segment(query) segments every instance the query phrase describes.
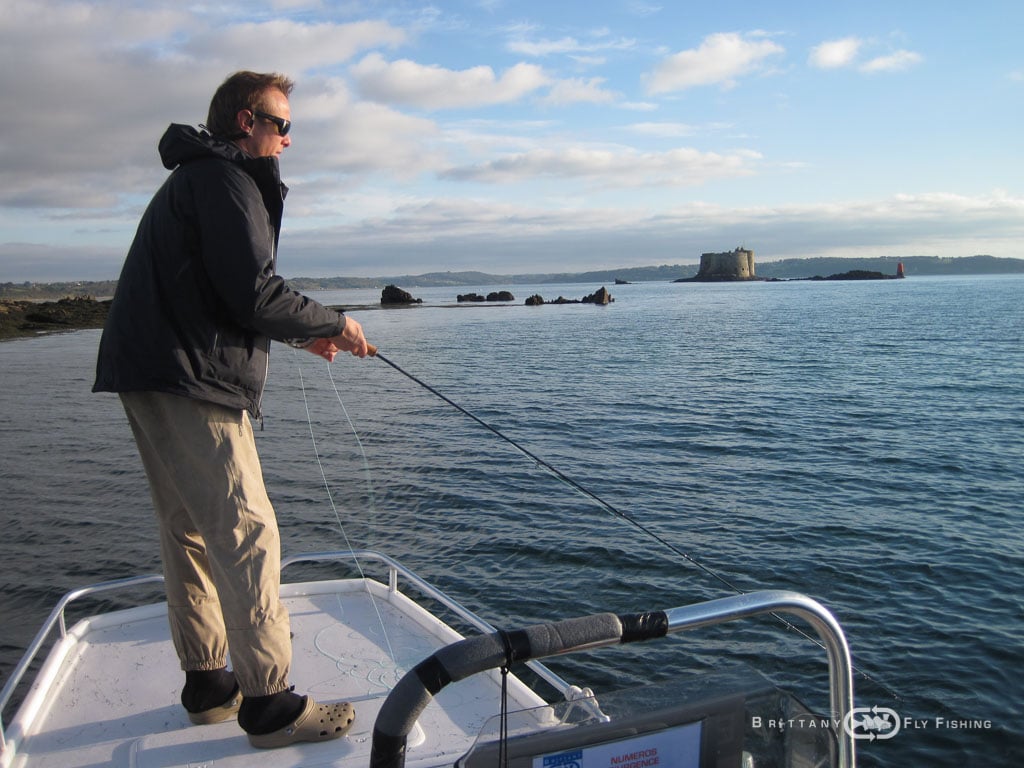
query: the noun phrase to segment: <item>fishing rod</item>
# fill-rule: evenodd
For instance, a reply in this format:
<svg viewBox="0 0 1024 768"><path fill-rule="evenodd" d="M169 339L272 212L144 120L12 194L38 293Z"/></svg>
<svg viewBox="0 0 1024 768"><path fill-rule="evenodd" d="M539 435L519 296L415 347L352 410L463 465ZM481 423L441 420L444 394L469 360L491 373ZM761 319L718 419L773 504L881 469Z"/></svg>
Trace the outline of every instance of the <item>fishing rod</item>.
<svg viewBox="0 0 1024 768"><path fill-rule="evenodd" d="M625 521L664 546L677 555L683 558L738 594L744 591L731 581L677 547L627 513L619 509L560 470L490 424L480 418L433 387L407 371L380 353L376 346L368 344L368 356L378 359L436 396L504 441L511 445L535 463L575 490L598 504L612 515Z"/></svg>
<svg viewBox="0 0 1024 768"><path fill-rule="evenodd" d="M636 528L737 594L742 595L746 592L732 581L679 548L629 514L621 510L496 428L451 399L435 388L409 372L382 354L375 345L367 344L369 357L378 359L454 408L510 445L541 467L575 490L596 503L611 514ZM779 614L772 612L772 616L781 622L784 626L824 649L823 643ZM896 701L903 701L902 697L888 686L855 666L853 667L859 674L883 690Z"/></svg>

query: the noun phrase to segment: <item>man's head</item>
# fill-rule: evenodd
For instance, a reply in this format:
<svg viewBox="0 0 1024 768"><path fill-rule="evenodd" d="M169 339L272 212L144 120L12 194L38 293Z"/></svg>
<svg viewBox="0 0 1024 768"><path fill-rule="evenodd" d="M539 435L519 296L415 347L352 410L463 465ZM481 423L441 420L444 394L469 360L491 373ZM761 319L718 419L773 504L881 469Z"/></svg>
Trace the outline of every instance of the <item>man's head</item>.
<svg viewBox="0 0 1024 768"><path fill-rule="evenodd" d="M218 88L211 101L206 125L213 136L232 141L253 157L278 156L292 141L287 134L290 127L290 107L288 98L294 86L291 80L280 74L263 74L246 71L241 71L233 74Z"/></svg>

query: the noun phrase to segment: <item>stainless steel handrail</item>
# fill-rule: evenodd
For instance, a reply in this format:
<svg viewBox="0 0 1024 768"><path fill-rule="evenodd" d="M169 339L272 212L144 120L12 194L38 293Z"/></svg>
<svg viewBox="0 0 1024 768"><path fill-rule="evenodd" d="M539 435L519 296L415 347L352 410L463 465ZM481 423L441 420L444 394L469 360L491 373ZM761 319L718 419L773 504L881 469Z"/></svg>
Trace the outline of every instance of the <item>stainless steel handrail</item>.
<svg viewBox="0 0 1024 768"><path fill-rule="evenodd" d="M603 613L513 631L519 659L536 659L629 642L655 639L668 634L770 613L790 613L809 622L821 638L828 655L832 722L843 723L842 733L838 733L838 765L842 768L853 768L855 761L854 740L845 723L853 705L852 662L843 631L831 613L823 606L805 595L788 591L761 591L722 598L688 606L625 616ZM419 715L443 686L506 663L510 653L508 637L493 633L469 638L446 646L405 675L392 690L379 711L374 728L370 768L402 768L405 764L406 737Z"/></svg>
<svg viewBox="0 0 1024 768"><path fill-rule="evenodd" d="M766 590L717 599L665 611L669 624L669 632L680 632L769 613L787 613L802 619L812 626L822 641L828 659L830 686L830 702L832 722L838 723L838 761L840 768L852 768L855 764L855 742L847 726L847 719L853 708L854 693L851 655L843 630L830 611L813 599L797 592L780 590Z"/></svg>
<svg viewBox="0 0 1024 768"><path fill-rule="evenodd" d="M59 629L60 640L67 636L65 620L65 611L68 605L76 600L104 592L125 589L150 583L163 583L163 576L158 574L149 574L108 581L82 587L68 592L57 603L29 646L0 693L0 751L6 747L6 740L3 719L3 713L15 690L56 625Z"/></svg>
<svg viewBox="0 0 1024 768"><path fill-rule="evenodd" d="M769 613L787 613L807 621L815 630L822 641L828 657L830 685L830 702L833 720L844 724L853 707L853 682L850 652L842 629L831 613L818 602L800 593L779 590L748 593L666 610L669 634ZM82 587L66 593L53 609L0 693L0 751L6 747L6 742L2 715L14 692L55 626L59 626L60 638L66 637L65 610L69 604L84 597L164 581L161 575L152 574L108 581ZM492 625L387 555L371 550L346 550L327 552L303 553L290 556L282 560L282 569L299 562L337 562L352 558L361 571L360 562L374 561L384 564L388 570L388 589L397 592L397 576L400 575L425 596L438 602L482 632L493 633L497 631ZM839 735L839 768L853 768L855 761L854 739L844 726ZM564 694L572 686L539 662L530 661L526 663L536 673Z"/></svg>

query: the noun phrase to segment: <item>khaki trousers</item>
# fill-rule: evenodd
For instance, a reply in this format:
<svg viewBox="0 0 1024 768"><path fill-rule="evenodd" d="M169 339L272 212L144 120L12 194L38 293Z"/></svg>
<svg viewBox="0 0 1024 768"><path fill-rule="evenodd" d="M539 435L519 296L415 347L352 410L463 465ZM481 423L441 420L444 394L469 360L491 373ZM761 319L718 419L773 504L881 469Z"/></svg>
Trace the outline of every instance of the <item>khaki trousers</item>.
<svg viewBox="0 0 1024 768"><path fill-rule="evenodd" d="M171 636L184 671L208 670L226 667L229 649L232 668L244 696L268 695L287 689L291 657L290 625L287 612L280 600L280 542L275 514L266 492L250 422L247 412L159 392L133 392L120 394L148 478L159 527Z"/></svg>

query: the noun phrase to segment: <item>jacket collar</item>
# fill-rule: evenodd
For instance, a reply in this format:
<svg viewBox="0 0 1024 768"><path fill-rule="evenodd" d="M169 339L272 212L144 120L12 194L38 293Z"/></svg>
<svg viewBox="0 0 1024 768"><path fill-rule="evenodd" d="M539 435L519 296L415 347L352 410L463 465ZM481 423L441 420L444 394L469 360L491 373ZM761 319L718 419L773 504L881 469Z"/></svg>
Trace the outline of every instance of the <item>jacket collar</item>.
<svg viewBox="0 0 1024 768"><path fill-rule="evenodd" d="M275 252L283 213L283 203L288 191L287 186L281 181L279 161L276 157L252 157L235 144L215 137L205 131L199 131L189 125L171 124L160 139L159 152L164 167L170 170L197 160L215 158L225 160L241 167L255 182L260 191L264 204L274 225L275 235Z"/></svg>

